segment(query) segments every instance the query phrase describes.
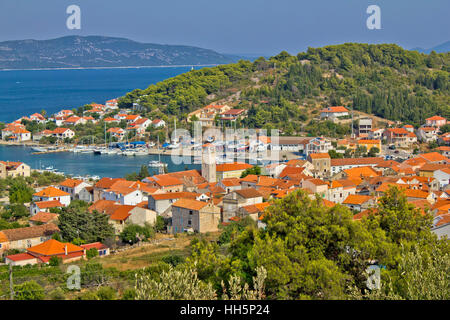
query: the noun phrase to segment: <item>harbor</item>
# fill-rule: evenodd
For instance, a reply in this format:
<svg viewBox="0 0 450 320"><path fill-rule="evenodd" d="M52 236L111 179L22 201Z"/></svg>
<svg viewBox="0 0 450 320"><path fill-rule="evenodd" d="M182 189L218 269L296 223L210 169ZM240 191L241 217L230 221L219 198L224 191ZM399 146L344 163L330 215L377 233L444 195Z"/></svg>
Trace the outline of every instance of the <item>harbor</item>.
<svg viewBox="0 0 450 320"><path fill-rule="evenodd" d="M168 172L181 171L188 169L200 169L201 165L184 163L177 164L173 162L169 154L154 155L150 154L139 156L124 156L120 154L104 154L98 155L93 152L54 152L34 153L31 147L22 145L10 146L0 145L0 158L12 161L21 161L30 165L32 169L39 170L44 170L51 167L67 175L78 176L86 176L111 177L115 178L122 177L133 172L139 172L142 165L147 166L150 174L155 173L159 173L159 168L148 165L153 161L158 161L159 157L163 163L167 164L167 168Z"/></svg>

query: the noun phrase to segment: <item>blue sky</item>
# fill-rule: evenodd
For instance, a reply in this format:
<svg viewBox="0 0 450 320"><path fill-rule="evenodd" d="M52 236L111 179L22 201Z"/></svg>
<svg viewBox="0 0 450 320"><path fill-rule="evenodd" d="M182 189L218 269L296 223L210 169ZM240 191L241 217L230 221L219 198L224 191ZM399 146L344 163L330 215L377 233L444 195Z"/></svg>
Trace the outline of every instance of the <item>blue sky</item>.
<svg viewBox="0 0 450 320"><path fill-rule="evenodd" d="M69 35L101 35L126 37L137 41L166 44L179 44L203 47L226 53L255 54L272 55L284 50L294 54L304 50L309 46L314 47L347 42L382 43L396 43L408 49L415 47L429 48L449 40L450 22L448 15L450 8L450 0L307 0L160 0L0 0L0 41L22 39L46 39ZM66 25L66 8L72 4L80 5L82 17L82 30L67 30ZM373 3L381 7L381 30L368 30L366 26L366 8Z"/></svg>

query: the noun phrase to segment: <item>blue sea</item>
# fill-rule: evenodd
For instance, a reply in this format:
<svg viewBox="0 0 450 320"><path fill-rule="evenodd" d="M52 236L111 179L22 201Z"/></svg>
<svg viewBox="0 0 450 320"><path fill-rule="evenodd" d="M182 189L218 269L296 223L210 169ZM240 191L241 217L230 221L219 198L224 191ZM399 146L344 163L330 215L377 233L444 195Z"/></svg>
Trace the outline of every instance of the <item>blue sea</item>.
<svg viewBox="0 0 450 320"><path fill-rule="evenodd" d="M44 109L50 115L62 109L72 109L94 102L102 104L107 100L119 97L137 88L144 89L150 85L166 79L189 71L191 67L162 67L128 68L94 69L35 70L22 70L0 71L0 122L10 122L24 116L28 116Z"/></svg>
<svg viewBox="0 0 450 320"><path fill-rule="evenodd" d="M133 172L139 172L142 165L147 165L152 160L158 160L158 155L138 156L133 157L118 155L97 155L85 153L79 153L67 152L43 154L31 154L34 152L30 147L18 146L10 146L0 145L0 160L21 161L29 165L33 169L44 169L51 166L68 175L76 176L97 175L101 177L110 177L117 178L122 177ZM198 164L193 164L193 160L183 158L184 163L181 161L173 162L170 156L162 155L161 161L168 164L168 172L182 171L188 169L199 169L202 167ZM158 174L157 169L149 167L149 174Z"/></svg>
<svg viewBox="0 0 450 320"><path fill-rule="evenodd" d="M191 71L191 67L151 67L147 68L78 69L52 70L30 70L0 71L0 122L10 122L23 116L27 116L45 109L49 115L63 109L72 109L93 102L104 104L106 100L122 96L126 93L137 88L144 89L150 85L185 72ZM38 155L32 155L32 148L16 146L0 146L0 160L23 161L35 169L51 166L67 174L74 175L97 175L103 177L121 177L132 172L138 172L142 164L147 164L151 160L158 160L157 156L152 155L146 156L128 157L119 155L100 155L73 153L69 152ZM168 163L169 172L191 169L199 169L199 165L177 165L171 162L170 157L162 156L161 161ZM152 168L148 169L152 174Z"/></svg>

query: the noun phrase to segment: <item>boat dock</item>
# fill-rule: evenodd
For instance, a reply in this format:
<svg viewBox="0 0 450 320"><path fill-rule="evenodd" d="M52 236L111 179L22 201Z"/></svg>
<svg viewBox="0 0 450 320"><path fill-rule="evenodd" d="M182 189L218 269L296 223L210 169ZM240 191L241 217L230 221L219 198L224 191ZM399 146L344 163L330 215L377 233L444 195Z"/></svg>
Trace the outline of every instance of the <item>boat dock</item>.
<svg viewBox="0 0 450 320"><path fill-rule="evenodd" d="M30 153L33 155L45 154L56 153L65 152L69 152L72 150L70 149L58 149L54 150L50 150L35 152Z"/></svg>

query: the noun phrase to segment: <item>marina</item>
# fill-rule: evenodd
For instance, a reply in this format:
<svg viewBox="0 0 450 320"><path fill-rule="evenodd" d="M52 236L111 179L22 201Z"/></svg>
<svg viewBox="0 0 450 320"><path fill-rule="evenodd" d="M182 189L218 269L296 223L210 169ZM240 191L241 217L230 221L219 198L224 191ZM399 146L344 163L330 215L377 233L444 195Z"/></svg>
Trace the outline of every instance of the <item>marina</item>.
<svg viewBox="0 0 450 320"><path fill-rule="evenodd" d="M0 145L0 158L12 161L21 161L30 165L32 169L45 170L55 169L68 175L79 176L88 176L111 177L115 178L122 177L133 172L139 172L142 165L147 166L150 174L155 173L159 173L158 167L149 166L150 161L158 161L158 155L154 154L150 154L138 156L124 156L118 152L98 155L94 154L93 150L89 150L85 148L80 152L53 152L35 153L31 147L25 146L10 146ZM199 169L202 167L198 164L174 163L171 159L170 153L160 155L161 162L165 164L169 172L178 171L182 171L188 169Z"/></svg>

